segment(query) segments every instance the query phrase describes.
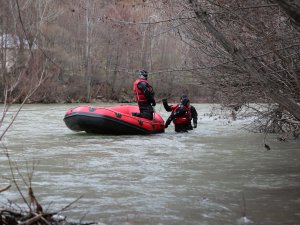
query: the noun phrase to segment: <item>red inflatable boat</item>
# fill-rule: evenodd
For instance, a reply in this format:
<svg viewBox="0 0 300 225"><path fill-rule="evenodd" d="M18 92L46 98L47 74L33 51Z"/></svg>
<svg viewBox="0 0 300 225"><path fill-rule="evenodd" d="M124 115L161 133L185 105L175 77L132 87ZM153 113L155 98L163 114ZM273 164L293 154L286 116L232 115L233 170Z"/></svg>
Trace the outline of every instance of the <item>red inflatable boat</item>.
<svg viewBox="0 0 300 225"><path fill-rule="evenodd" d="M105 108L101 107L85 106L81 106L74 108L68 110L65 115L64 120L65 123L68 128L75 131L84 131L88 133L107 134L119 135L122 134L134 135L137 134L145 134L164 133L164 121L158 113L154 113L154 119L150 120L143 118L132 116L132 112L139 112L139 106L123 105L119 106L109 107Z"/></svg>

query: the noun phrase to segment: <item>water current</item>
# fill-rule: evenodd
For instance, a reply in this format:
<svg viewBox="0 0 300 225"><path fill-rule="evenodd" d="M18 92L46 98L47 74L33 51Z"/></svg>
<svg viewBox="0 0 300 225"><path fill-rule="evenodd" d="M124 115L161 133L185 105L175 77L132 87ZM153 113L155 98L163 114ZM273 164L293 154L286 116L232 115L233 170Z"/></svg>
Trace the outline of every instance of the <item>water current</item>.
<svg viewBox="0 0 300 225"><path fill-rule="evenodd" d="M74 105L54 105L26 105L3 140L5 147L1 144L0 165L0 188L11 181L7 180L11 176L4 148L9 151L11 159L15 162L19 171L26 181L35 164L32 182L33 190L39 202L49 211L59 210L80 197L82 197L62 214L72 220L93 221L103 224L197 225L247 224L278 225L300 224L300 140L278 141L276 136L268 135L266 140L271 150L264 149L264 135L240 129L250 120L239 118L235 121L216 115L209 115L212 105L204 104L194 104L199 114L198 128L188 133L175 133L173 124L163 134L127 136L95 135L83 133L76 133L68 129L63 122L64 113ZM22 207L22 200L15 187L0 194L0 204L15 202ZM155 109L166 119L168 115L160 104ZM20 176L15 174L26 197L26 188ZM9 112L7 119L11 118L13 112ZM17 110L13 106L12 111Z"/></svg>

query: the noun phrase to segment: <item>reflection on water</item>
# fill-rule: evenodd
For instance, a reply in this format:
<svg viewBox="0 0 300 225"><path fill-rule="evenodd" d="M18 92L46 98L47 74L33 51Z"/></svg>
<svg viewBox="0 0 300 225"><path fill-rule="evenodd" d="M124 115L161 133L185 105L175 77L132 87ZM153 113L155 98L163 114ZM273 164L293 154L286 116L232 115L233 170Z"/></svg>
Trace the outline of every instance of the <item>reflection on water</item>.
<svg viewBox="0 0 300 225"><path fill-rule="evenodd" d="M266 151L263 146L264 136L247 132L240 129L245 120L231 121L216 117L210 117L206 114L210 109L209 105L195 105L200 119L196 130L183 134L176 134L172 125L162 134L143 136L105 136L80 133L75 133L67 128L62 120L65 112L71 105L26 105L6 137L4 142L12 157L25 177L33 161L38 163L34 171L33 188L38 199L45 207L52 211L62 208L79 197L84 196L65 214L76 221L83 217L87 221L97 221L106 224L202 224L206 225L233 224L298 224L300 220L300 147L300 140L294 140L284 143L277 141L275 137L268 136L268 144L272 147L271 151ZM1 183L7 183L6 179L10 174L6 157L1 153L0 158ZM11 200L20 199L14 188L0 195L2 203L7 198ZM168 115L159 104L155 109L166 119Z"/></svg>

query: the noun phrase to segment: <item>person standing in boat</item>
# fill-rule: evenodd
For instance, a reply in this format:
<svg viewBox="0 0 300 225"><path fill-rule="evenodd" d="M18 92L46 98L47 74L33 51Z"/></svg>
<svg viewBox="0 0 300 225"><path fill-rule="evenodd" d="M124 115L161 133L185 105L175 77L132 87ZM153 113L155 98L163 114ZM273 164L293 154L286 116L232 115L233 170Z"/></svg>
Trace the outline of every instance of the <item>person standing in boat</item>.
<svg viewBox="0 0 300 225"><path fill-rule="evenodd" d="M138 78L133 84L133 89L135 96L135 98L138 104L140 111L140 113L132 113L133 116L142 117L151 120L153 119L153 115L154 111L153 106L157 105L156 104L154 97L155 94L152 87L148 82L147 80L148 76L148 72L145 70L140 70L138 73Z"/></svg>
<svg viewBox="0 0 300 225"><path fill-rule="evenodd" d="M197 127L197 124L198 114L195 108L190 103L188 96L184 95L180 98L180 103L175 105L168 105L167 99L163 99L163 105L166 111L171 112L171 114L167 120L165 124L165 128L167 128L170 124L173 120L173 122L175 126L175 131L178 132L188 132L188 130L192 130ZM191 121L193 121L193 125L192 127Z"/></svg>

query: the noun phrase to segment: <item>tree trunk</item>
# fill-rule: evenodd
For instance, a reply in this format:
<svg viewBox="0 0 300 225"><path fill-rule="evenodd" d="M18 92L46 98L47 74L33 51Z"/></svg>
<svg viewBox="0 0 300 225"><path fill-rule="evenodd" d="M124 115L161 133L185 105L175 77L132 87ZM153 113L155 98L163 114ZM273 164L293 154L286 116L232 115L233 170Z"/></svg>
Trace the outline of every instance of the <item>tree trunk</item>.
<svg viewBox="0 0 300 225"><path fill-rule="evenodd" d="M300 121L300 105L296 103L293 99L289 98L287 98L277 93L273 93L270 97L272 98L272 100L276 102L293 115L296 119Z"/></svg>
<svg viewBox="0 0 300 225"><path fill-rule="evenodd" d="M89 18L90 14L90 7L89 0L87 0L86 3L86 43L85 62L85 73L86 91L86 97L85 101L88 102L90 102L91 94L91 83L90 64L90 22Z"/></svg>

